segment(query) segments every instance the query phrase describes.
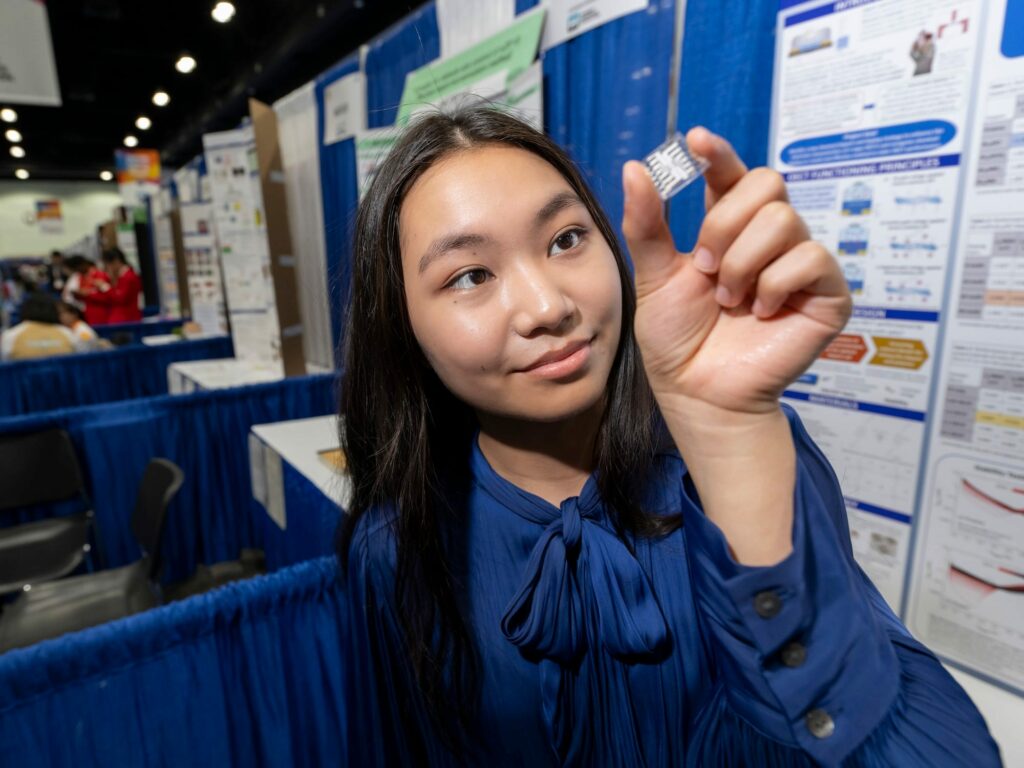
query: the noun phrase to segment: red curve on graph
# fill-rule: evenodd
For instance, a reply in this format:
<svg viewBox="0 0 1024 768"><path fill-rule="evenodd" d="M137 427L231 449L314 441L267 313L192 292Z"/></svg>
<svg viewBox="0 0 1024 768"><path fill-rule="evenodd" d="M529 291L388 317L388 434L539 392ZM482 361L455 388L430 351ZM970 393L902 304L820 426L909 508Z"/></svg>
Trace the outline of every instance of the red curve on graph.
<svg viewBox="0 0 1024 768"><path fill-rule="evenodd" d="M962 478L962 484L967 490L980 498L1005 511L1015 514L1024 515L1024 507L1020 508L1014 507L1000 500L995 498L978 488L965 478Z"/></svg>

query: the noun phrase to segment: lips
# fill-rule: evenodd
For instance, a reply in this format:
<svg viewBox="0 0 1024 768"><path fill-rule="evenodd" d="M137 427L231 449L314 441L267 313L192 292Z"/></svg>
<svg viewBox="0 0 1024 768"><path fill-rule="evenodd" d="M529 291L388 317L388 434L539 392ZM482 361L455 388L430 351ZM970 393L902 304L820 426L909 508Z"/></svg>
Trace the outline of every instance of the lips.
<svg viewBox="0 0 1024 768"><path fill-rule="evenodd" d="M535 361L521 370L526 371L535 369L547 364L557 362L565 359L589 344L590 340L579 340L570 342L559 348L548 352L535 359Z"/></svg>

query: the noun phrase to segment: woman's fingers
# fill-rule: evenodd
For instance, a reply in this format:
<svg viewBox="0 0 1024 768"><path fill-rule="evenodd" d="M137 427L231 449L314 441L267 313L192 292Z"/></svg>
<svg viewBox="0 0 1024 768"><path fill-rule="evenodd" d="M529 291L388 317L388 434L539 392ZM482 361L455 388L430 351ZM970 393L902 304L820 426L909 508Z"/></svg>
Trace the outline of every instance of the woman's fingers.
<svg viewBox="0 0 1024 768"><path fill-rule="evenodd" d="M773 200L760 207L750 221L728 247L718 269L718 281L716 299L720 305L731 308L740 304L757 280L760 272L778 257L809 237L806 225L789 204L778 200Z"/></svg>
<svg viewBox="0 0 1024 768"><path fill-rule="evenodd" d="M703 127L694 127L687 133L686 140L689 150L709 161L709 165L704 174L706 186L706 207L709 211L724 194L728 192L747 172L747 168L728 141Z"/></svg>
<svg viewBox="0 0 1024 768"><path fill-rule="evenodd" d="M697 245L694 251L694 262L696 267L707 274L714 274L722 263L723 257L733 243L761 209L770 203L777 202L785 203L788 199L785 185L780 174L768 168L758 168L747 173L725 193L707 213L698 236Z"/></svg>
<svg viewBox="0 0 1024 768"><path fill-rule="evenodd" d="M663 204L644 165L635 161L629 161L623 166L624 204L624 214L622 228L634 266L637 291L641 296L653 290L660 285L678 268L679 256L663 212Z"/></svg>
<svg viewBox="0 0 1024 768"><path fill-rule="evenodd" d="M846 300L840 308L843 314L848 315L848 287L837 262L824 246L814 241L805 240L772 262L760 272L757 279L752 312L758 317L764 319L773 316L796 294L808 294L820 297L832 297ZM839 324L846 320L844 316Z"/></svg>

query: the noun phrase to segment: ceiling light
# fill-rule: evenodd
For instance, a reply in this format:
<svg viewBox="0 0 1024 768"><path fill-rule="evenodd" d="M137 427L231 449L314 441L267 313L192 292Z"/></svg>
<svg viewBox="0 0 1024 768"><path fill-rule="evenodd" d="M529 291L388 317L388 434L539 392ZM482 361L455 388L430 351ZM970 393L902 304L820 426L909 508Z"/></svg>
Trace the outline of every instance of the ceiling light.
<svg viewBox="0 0 1024 768"><path fill-rule="evenodd" d="M26 153L23 147L15 145L10 147L10 152L11 156L17 158L21 158L25 157Z"/></svg>
<svg viewBox="0 0 1024 768"><path fill-rule="evenodd" d="M22 141L22 136L20 132L13 128L9 129L5 132L5 136L7 140L13 143L18 143Z"/></svg>
<svg viewBox="0 0 1024 768"><path fill-rule="evenodd" d="M236 11L235 6L230 2L222 1L216 3L210 14L214 20L220 23L226 23L232 19Z"/></svg>
<svg viewBox="0 0 1024 768"><path fill-rule="evenodd" d="M113 179L113 175L111 171L107 170L100 171L99 178L103 181L110 181Z"/></svg>
<svg viewBox="0 0 1024 768"><path fill-rule="evenodd" d="M141 130L147 130L151 127L152 123L150 119L143 115L137 118L135 122L135 126Z"/></svg>
<svg viewBox="0 0 1024 768"><path fill-rule="evenodd" d="M138 139L133 135L128 135L124 138L123 142L125 146L130 148L138 146Z"/></svg>
<svg viewBox="0 0 1024 768"><path fill-rule="evenodd" d="M197 63L193 57L186 53L181 55L174 65L177 71L184 74L188 74L195 70Z"/></svg>
<svg viewBox="0 0 1024 768"><path fill-rule="evenodd" d="M20 168L15 171L15 175L18 179L23 180L27 180L30 176L28 171L24 168Z"/></svg>
<svg viewBox="0 0 1024 768"><path fill-rule="evenodd" d="M162 90L158 90L153 94L152 99L153 104L159 107L165 106L170 102L170 97L168 93Z"/></svg>
<svg viewBox="0 0 1024 768"><path fill-rule="evenodd" d="M3 122L12 123L17 122L17 114L15 110L10 108L4 108L0 110L0 118Z"/></svg>

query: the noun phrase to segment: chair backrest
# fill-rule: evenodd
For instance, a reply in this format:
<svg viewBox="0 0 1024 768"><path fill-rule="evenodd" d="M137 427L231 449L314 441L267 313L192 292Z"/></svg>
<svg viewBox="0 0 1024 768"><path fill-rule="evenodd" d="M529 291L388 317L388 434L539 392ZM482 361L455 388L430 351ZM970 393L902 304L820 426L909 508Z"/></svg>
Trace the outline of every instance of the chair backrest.
<svg viewBox="0 0 1024 768"><path fill-rule="evenodd" d="M0 437L0 511L85 497L85 490L80 466L69 433L62 429L53 428L35 433Z"/></svg>
<svg viewBox="0 0 1024 768"><path fill-rule="evenodd" d="M157 458L150 461L146 468L140 485L132 521L132 530L142 549L149 559L149 575L152 582L159 579L161 567L160 546L167 508L178 492L184 480L184 472L174 463L164 458Z"/></svg>

